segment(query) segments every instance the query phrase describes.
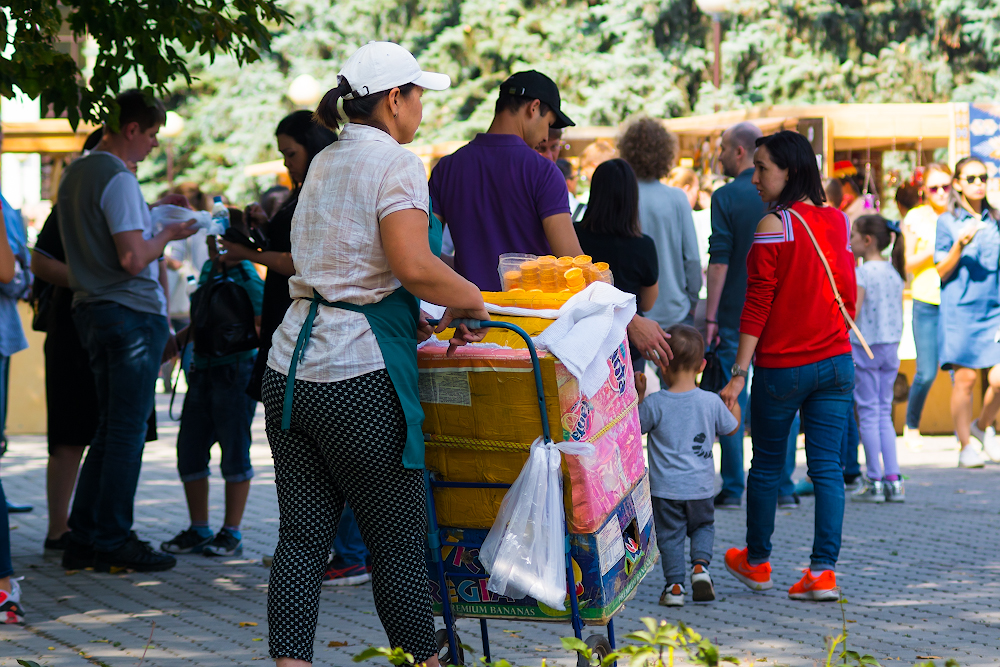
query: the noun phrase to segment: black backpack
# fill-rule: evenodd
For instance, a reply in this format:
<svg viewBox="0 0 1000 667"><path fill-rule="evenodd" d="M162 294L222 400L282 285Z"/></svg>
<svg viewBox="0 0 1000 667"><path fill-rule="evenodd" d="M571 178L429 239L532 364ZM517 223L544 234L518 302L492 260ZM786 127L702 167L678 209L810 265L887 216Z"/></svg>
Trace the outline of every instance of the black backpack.
<svg viewBox="0 0 1000 667"><path fill-rule="evenodd" d="M191 339L196 353L212 358L218 358L258 348L259 340L256 330L254 308L246 289L230 277L228 268L223 269L220 261L214 259L212 269L207 281L192 294L190 307L191 321ZM243 265L236 265L245 282L249 279Z"/></svg>

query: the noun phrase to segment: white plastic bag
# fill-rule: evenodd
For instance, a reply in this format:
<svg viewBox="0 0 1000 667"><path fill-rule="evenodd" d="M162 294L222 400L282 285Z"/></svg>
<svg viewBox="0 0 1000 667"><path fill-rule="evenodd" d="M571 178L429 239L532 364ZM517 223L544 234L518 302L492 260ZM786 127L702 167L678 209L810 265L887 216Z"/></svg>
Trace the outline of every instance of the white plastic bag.
<svg viewBox="0 0 1000 667"><path fill-rule="evenodd" d="M564 516L560 451L570 455L591 454L595 448L592 444L577 442L544 442L540 436L531 446L529 459L502 502L497 518L480 550L480 561L491 575L487 587L489 591L515 599L529 596L557 610L563 610L567 591Z"/></svg>
<svg viewBox="0 0 1000 667"><path fill-rule="evenodd" d="M194 229L207 229L209 234L217 233L209 229L212 225L212 217L210 212L204 211L197 211L174 205L165 204L151 208L150 213L155 234L160 232L164 225L183 222L193 219L197 220Z"/></svg>

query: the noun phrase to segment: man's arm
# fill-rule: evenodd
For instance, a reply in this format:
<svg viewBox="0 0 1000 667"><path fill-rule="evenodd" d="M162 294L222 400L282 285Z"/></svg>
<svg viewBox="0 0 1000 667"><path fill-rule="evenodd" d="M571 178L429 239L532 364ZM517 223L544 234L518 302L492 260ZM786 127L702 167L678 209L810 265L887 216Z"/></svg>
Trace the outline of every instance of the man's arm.
<svg viewBox="0 0 1000 667"><path fill-rule="evenodd" d="M685 291L691 305L691 314L693 315L697 305L702 284L701 262L696 233L691 210L686 201L680 209L680 216L682 227L682 258L686 281Z"/></svg>
<svg viewBox="0 0 1000 667"><path fill-rule="evenodd" d="M709 263L707 274L706 330L706 339L710 345L716 345L719 340L718 310L724 285L728 271L728 264Z"/></svg>
<svg viewBox="0 0 1000 667"><path fill-rule="evenodd" d="M68 272L68 265L46 255L36 249L32 253L31 271L36 277L53 285L61 287L69 287Z"/></svg>
<svg viewBox="0 0 1000 667"><path fill-rule="evenodd" d="M733 248L733 234L729 218L725 213L719 196L713 194L710 205L712 233L709 240L709 249L710 261L707 272L706 331L706 339L711 346L719 342L718 328L718 310Z"/></svg>
<svg viewBox="0 0 1000 667"><path fill-rule="evenodd" d="M130 274L135 276L142 272L152 262L158 259L163 253L166 244L173 240L178 240L190 237L198 230L192 228L195 223L194 219L181 223L176 223L165 225L161 232L149 239L143 239L143 230L131 230L117 233L112 236L115 243L119 261L123 269Z"/></svg>
<svg viewBox="0 0 1000 667"><path fill-rule="evenodd" d="M553 253L557 257L582 255L583 253L569 213L560 213L543 219L542 223L545 234Z"/></svg>

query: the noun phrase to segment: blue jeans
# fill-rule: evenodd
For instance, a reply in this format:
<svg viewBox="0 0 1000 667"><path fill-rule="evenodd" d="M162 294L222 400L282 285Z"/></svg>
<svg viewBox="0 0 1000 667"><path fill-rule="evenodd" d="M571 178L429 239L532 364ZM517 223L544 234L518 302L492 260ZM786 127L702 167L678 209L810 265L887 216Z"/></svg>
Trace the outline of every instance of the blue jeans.
<svg viewBox="0 0 1000 667"><path fill-rule="evenodd" d="M860 442L859 430L855 413L853 402L848 414L847 426L844 431L842 457L843 473L845 477L855 477L860 474L860 466L858 456L858 450Z"/></svg>
<svg viewBox="0 0 1000 667"><path fill-rule="evenodd" d="M154 407L154 392L162 355L169 334L166 317L137 311L112 302L102 301L82 304L74 308L73 317L84 347L87 351L94 378L99 411L98 426L80 473L69 522L74 542L93 545L97 551L113 551L126 542L133 523L133 507L147 430L147 421Z"/></svg>
<svg viewBox="0 0 1000 667"><path fill-rule="evenodd" d="M849 353L802 366L776 369L755 367L754 385L751 399L754 418L752 434L754 456L748 478L747 509L747 541L749 563L758 564L769 561L780 477L786 461L789 430L796 411L800 410L805 429L808 472L815 489L815 532L810 567L816 570L834 569L840 551L845 497L841 455L845 427L852 400L854 380L854 362Z"/></svg>
<svg viewBox="0 0 1000 667"><path fill-rule="evenodd" d="M250 480L254 474L250 459L251 426L257 403L245 393L255 362L254 357L242 361L203 368L191 368L188 377L188 391L185 397L177 444L178 470L182 483L209 477L210 449L218 441L221 451L221 471L226 482L235 483Z"/></svg>
<svg viewBox="0 0 1000 667"><path fill-rule="evenodd" d="M10 534L6 499L1 480L0 483L0 578L4 578L12 575L13 571L10 546Z"/></svg>
<svg viewBox="0 0 1000 667"><path fill-rule="evenodd" d="M347 565L364 565L369 554L355 519L354 513L349 504L345 504L333 543L333 549L337 557Z"/></svg>
<svg viewBox="0 0 1000 667"><path fill-rule="evenodd" d="M938 336L939 306L912 300L912 328L916 351L916 373L910 388L906 416L906 426L912 429L918 429L926 398L937 376L939 369Z"/></svg>
<svg viewBox="0 0 1000 667"><path fill-rule="evenodd" d="M741 421L737 432L732 435L719 435L721 453L720 470L722 481L720 493L726 497L742 498L745 487L745 478L743 461L745 424L749 419L747 407L748 392L745 386L738 399L741 411ZM794 483L791 478L794 473L797 441L799 430L799 416L797 412L789 431L787 455L779 489L779 496L791 496L794 492ZM720 344L715 348L727 380L731 379L730 369L735 362L739 340L739 330L720 326Z"/></svg>

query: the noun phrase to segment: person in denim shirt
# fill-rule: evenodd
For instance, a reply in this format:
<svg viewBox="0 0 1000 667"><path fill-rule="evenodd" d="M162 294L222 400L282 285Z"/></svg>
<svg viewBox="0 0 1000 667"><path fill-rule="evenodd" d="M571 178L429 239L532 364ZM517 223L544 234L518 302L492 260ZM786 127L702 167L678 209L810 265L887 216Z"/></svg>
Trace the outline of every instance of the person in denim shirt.
<svg viewBox="0 0 1000 667"><path fill-rule="evenodd" d="M968 156L956 164L952 189L955 194L955 205L938 218L934 258L937 272L941 279L939 334L939 359L942 369L954 371L951 412L957 438L961 446L958 467L979 468L984 466L984 456L971 444L970 436L978 439L985 455L994 461L1000 461L1000 446L996 443L993 422L1000 409L1000 346L993 341L1000 326L1000 215L986 201L987 169L980 159ZM988 368L988 385L979 419L973 420L973 389L980 371Z"/></svg>
<svg viewBox="0 0 1000 667"><path fill-rule="evenodd" d="M248 495L253 471L250 459L251 426L257 402L246 394L246 388L255 363L257 350L236 353L218 358L211 358L195 349L188 381L177 444L178 470L185 489L191 523L189 527L161 545L163 551L176 554L202 553L208 556L238 557L243 553L240 526ZM203 287L221 262L225 275L245 289L253 306L255 324L259 330L265 284L249 261L231 258L215 253L215 237L208 237L211 258L202 267L198 285ZM226 483L224 524L216 535L209 529L209 475L210 449L216 441L220 444L222 473ZM244 229L241 210L230 209L231 228ZM178 333L179 340L190 338L189 327Z"/></svg>

